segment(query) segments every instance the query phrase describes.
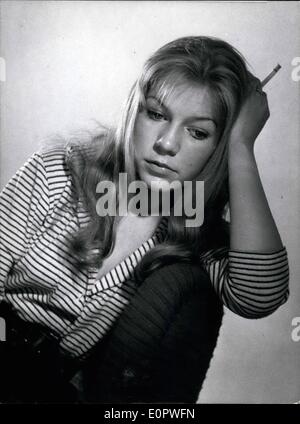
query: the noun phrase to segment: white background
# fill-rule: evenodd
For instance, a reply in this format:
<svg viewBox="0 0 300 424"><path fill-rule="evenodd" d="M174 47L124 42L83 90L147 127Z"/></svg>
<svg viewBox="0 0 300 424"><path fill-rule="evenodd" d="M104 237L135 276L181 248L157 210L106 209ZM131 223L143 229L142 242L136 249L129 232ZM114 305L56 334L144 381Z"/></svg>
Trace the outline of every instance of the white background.
<svg viewBox="0 0 300 424"><path fill-rule="evenodd" d="M292 340L292 319L300 315L300 186L299 182L300 136L300 82L291 80L292 59L300 56L300 2L197 2L169 1L132 2L118 1L98 2L2 1L0 5L1 17L1 36L0 55L6 61L6 82L0 82L1 104L0 187L4 186L10 177L41 144L55 134L68 135L84 128L93 128L94 120L113 125L119 116L122 105L146 58L164 43L181 36L202 34L220 37L231 43L243 53L257 76L262 79L280 62L282 69L266 87L272 116L257 141L256 156L267 196L289 255L291 272L291 293L289 301L270 317L252 321L241 318L226 310L220 337L199 401L209 403L292 403L300 400L300 343Z"/></svg>

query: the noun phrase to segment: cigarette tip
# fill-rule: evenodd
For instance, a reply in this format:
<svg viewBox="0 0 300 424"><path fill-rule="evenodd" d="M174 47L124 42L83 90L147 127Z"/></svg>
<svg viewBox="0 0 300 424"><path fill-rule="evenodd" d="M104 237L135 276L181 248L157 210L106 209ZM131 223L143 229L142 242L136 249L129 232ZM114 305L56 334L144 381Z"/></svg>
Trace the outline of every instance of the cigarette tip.
<svg viewBox="0 0 300 424"><path fill-rule="evenodd" d="M274 71L278 72L281 68L281 66L282 65L278 64L277 65L274 69Z"/></svg>

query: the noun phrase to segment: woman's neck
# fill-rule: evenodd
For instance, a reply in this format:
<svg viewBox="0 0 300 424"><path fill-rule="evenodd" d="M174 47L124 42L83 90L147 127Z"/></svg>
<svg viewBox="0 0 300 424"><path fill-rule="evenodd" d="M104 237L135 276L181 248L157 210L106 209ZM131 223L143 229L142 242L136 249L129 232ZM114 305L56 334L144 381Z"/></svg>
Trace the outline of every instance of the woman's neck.
<svg viewBox="0 0 300 424"><path fill-rule="evenodd" d="M116 231L116 237L114 247L111 253L103 260L102 265L96 277L99 279L117 265L129 255L137 249L153 235L161 219L161 216L148 216L144 217L129 213L121 218L118 223Z"/></svg>

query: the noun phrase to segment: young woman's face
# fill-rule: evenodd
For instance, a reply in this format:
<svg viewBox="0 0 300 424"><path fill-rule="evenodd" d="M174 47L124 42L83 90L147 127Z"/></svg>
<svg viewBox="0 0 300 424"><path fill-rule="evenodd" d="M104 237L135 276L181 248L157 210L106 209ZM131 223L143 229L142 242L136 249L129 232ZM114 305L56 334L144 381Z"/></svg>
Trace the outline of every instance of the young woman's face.
<svg viewBox="0 0 300 424"><path fill-rule="evenodd" d="M162 104L158 99L155 90L150 91L146 100L146 104L139 113L136 122L134 136L135 159L138 176L150 186L151 183L161 188L164 182L170 183L175 180L182 182L196 179L216 147L220 133L217 110L213 97L206 87L186 83L175 88Z"/></svg>

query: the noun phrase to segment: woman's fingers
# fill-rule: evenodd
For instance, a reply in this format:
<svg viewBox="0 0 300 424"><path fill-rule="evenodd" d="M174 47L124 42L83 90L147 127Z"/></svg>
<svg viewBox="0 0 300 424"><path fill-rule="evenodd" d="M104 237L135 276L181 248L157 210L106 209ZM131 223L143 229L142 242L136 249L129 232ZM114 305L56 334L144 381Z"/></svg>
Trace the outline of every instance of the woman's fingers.
<svg viewBox="0 0 300 424"><path fill-rule="evenodd" d="M259 99L257 100L262 100L267 103L267 95L265 91L263 91L263 89L261 81L259 79L249 72L249 81L248 98L253 96L257 98ZM257 96L262 96L262 98L261 99Z"/></svg>
<svg viewBox="0 0 300 424"><path fill-rule="evenodd" d="M254 90L259 93L264 93L262 87L261 81L256 77L251 74L250 73L250 77L249 92L255 91Z"/></svg>
<svg viewBox="0 0 300 424"><path fill-rule="evenodd" d="M262 87L261 81L257 78L250 74L248 89L248 93L246 95L238 116L232 129L231 134L231 143L234 144L235 142L245 144L249 146L253 145L258 135L264 126L270 115L267 96Z"/></svg>

